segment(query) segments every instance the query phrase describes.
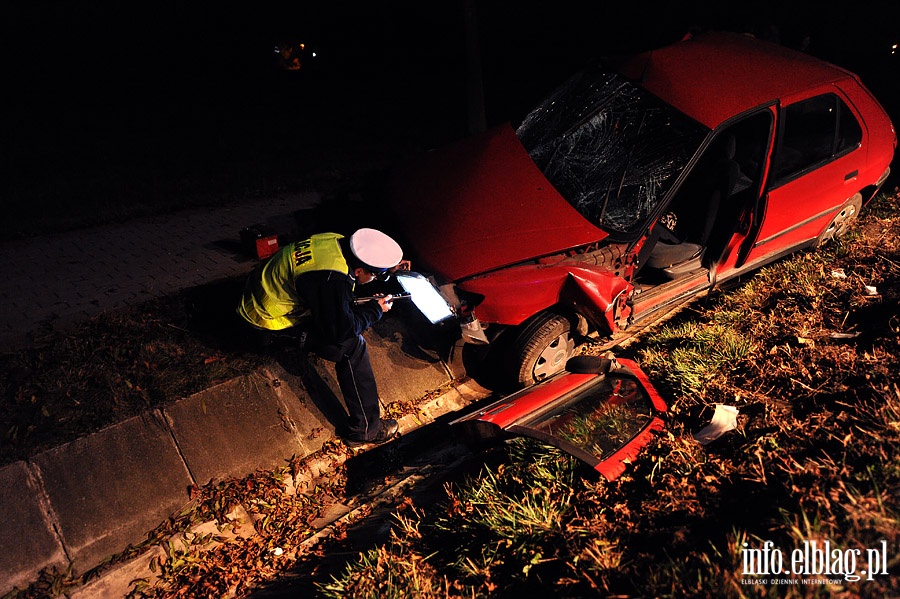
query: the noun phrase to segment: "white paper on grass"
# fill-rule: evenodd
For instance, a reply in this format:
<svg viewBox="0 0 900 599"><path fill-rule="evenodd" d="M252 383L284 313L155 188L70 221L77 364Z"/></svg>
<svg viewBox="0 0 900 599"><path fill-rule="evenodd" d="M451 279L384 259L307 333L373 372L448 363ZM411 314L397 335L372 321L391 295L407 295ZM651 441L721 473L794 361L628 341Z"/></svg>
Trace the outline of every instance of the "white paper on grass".
<svg viewBox="0 0 900 599"><path fill-rule="evenodd" d="M737 416L739 412L737 407L720 404L716 404L715 411L710 424L699 431L693 436L700 444L705 445L716 439L726 432L737 428Z"/></svg>

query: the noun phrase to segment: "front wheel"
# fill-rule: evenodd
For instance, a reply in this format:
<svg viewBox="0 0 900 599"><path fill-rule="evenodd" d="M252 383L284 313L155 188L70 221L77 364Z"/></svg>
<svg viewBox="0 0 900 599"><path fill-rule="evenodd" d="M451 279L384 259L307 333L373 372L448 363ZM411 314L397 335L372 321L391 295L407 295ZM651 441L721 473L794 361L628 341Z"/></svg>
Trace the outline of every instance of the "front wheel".
<svg viewBox="0 0 900 599"><path fill-rule="evenodd" d="M559 314L546 312L538 315L522 328L515 341L512 354L515 361L515 371L520 385L527 386L547 378L563 370L567 360L575 354L575 341L570 320Z"/></svg>
<svg viewBox="0 0 900 599"><path fill-rule="evenodd" d="M819 247L830 241L841 237L847 233L854 219L856 219L862 207L862 197L860 193L857 193L849 199L848 199L826 228L820 235L815 243L815 247Z"/></svg>

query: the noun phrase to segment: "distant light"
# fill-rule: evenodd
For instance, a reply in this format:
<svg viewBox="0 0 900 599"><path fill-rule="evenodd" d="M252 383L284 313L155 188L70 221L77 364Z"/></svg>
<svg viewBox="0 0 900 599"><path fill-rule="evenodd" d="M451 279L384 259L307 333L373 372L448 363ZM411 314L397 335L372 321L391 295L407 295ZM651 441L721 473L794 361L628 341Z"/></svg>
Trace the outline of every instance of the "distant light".
<svg viewBox="0 0 900 599"><path fill-rule="evenodd" d="M898 48L898 44L893 44L891 48L891 55L896 54L896 52Z"/></svg>
<svg viewBox="0 0 900 599"><path fill-rule="evenodd" d="M314 59L317 55L317 53L316 52L312 52L312 57L314 57Z"/></svg>

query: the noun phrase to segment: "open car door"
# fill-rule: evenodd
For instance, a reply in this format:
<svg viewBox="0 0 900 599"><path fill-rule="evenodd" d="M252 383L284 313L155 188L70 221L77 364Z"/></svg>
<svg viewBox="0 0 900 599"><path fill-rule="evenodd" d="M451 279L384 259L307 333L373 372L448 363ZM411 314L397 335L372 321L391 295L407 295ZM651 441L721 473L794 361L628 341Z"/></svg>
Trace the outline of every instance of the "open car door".
<svg viewBox="0 0 900 599"><path fill-rule="evenodd" d="M663 416L668 407L635 362L622 359L609 359L590 356L579 356L569 360L565 371L535 385L512 394L450 423L472 441L500 440L516 436L529 437L558 448L585 462L609 480L614 480L652 439L653 432L664 428Z"/></svg>

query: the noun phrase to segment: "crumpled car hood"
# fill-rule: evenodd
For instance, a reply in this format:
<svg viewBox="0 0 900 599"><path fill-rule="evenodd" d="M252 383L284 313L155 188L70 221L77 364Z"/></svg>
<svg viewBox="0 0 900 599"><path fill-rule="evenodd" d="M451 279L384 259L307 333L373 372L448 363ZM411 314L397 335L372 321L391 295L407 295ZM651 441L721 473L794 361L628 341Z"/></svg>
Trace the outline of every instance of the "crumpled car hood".
<svg viewBox="0 0 900 599"><path fill-rule="evenodd" d="M534 258L555 253L604 239L607 234L587 221L554 189L528 155L511 126L507 124L445 148L433 151L395 170L392 174L388 195L394 218L393 224L418 270L428 270L447 281L454 281Z"/></svg>

